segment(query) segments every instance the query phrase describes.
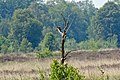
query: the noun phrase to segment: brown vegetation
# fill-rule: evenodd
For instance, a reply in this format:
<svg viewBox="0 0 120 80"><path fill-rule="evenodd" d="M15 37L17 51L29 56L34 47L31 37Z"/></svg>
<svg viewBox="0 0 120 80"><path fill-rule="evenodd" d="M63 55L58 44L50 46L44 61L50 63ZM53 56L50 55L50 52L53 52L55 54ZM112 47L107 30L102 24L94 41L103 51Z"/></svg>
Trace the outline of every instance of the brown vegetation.
<svg viewBox="0 0 120 80"><path fill-rule="evenodd" d="M102 74L112 76L119 76L120 74L120 50L118 49L114 50L105 50L97 52L87 51L75 51L68 55L71 56L73 56L66 60L67 64L68 63L79 69L81 73L82 73L88 77L94 75L98 76ZM53 59L55 59L55 58L59 60L59 56L52 58L46 58L38 59L32 55L18 55L10 54L8 55L1 55L0 60L0 80L24 80L28 79L33 80L38 80L39 76L39 69L44 71L49 72L50 65ZM118 80L120 79L115 79ZM102 72L103 70L103 74Z"/></svg>

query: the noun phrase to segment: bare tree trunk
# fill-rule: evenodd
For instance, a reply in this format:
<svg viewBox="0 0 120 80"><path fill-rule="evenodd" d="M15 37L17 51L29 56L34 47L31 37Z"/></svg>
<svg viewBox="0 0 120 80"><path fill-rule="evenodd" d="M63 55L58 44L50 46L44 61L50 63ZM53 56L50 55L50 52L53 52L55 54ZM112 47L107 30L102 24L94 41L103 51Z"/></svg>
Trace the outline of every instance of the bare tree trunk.
<svg viewBox="0 0 120 80"><path fill-rule="evenodd" d="M61 45L62 43L61 48L62 55L61 60L61 64L64 64L65 57L64 56L65 52L64 47L65 39L63 38L64 36L62 37L62 41Z"/></svg>
<svg viewBox="0 0 120 80"><path fill-rule="evenodd" d="M60 33L62 37L61 42L61 53L62 51L61 60L61 64L65 64L63 63L65 62L67 55L71 52L65 53L64 47L66 36L66 34L71 26L74 20L74 18L70 24L69 23L69 19L70 15L69 14L67 19L61 14L62 17L64 21L64 27L63 32L60 27L57 27L58 32Z"/></svg>

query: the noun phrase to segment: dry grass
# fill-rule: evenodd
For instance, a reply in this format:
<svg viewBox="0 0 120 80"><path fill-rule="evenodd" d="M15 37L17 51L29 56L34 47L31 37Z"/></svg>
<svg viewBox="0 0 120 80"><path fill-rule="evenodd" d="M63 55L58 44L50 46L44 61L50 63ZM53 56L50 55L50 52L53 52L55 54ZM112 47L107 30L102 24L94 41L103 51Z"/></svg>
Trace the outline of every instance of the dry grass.
<svg viewBox="0 0 120 80"><path fill-rule="evenodd" d="M72 60L68 61L68 63L69 63L73 66L79 69L83 74L87 76L94 75L95 74L99 76L100 75L102 75L101 69L104 73L104 75L114 76L119 75L120 75L120 59L119 61L117 60L111 60L113 59L108 60L104 59L104 60L95 61L95 60L90 61L86 60L86 61Z"/></svg>
<svg viewBox="0 0 120 80"><path fill-rule="evenodd" d="M38 80L39 76L39 72L38 74L39 69L45 71L49 72L50 65L52 61L52 59L46 59L48 60L42 59L41 60L37 60L25 62L12 62L14 61L10 62L0 63L0 80L11 80L9 79L14 80ZM104 60L94 61L96 60L89 61L85 60L87 61L72 60L70 60L66 62L73 66L79 69L81 73L87 76L88 77L92 76L96 74L96 76L98 76L102 74L100 70L101 68L104 72L104 75L115 76L119 76L120 74L120 68L119 66L115 67L109 67L112 65L120 64L120 59L119 61L117 60Z"/></svg>
<svg viewBox="0 0 120 80"><path fill-rule="evenodd" d="M39 60L36 58L29 55L30 56L18 56L21 58L14 58L14 57L17 57L15 56L13 57L13 55L9 55L9 57L7 54L7 59L8 57L9 59L10 60L5 61L6 59L4 55L2 57L1 55L0 62L0 80L38 80L39 78L39 69L44 71L48 72L49 75L49 71L50 65L53 59L55 59L56 58L49 58L39 59ZM96 56L95 58L93 57L97 55L98 54L93 54L92 56L93 58L86 58L91 56L91 52L89 56L88 57L88 53L87 56L82 54L73 56L66 61L66 63L68 63L73 66L79 69L82 74L83 74L89 78L88 80L96 80L95 77L98 78L100 76L104 77L103 76L103 75L105 76L109 76L109 79L107 80L120 80L120 60L119 58L115 58L112 53L106 55L105 53L105 55L108 57L101 58L102 55L103 57L103 54L98 56L98 59ZM58 56L56 59L59 59ZM109 57L111 56L111 58L107 58ZM83 59L81 59L82 56ZM10 59L10 58L12 58L14 59ZM101 72L103 71L104 73ZM86 54L85 52L84 54ZM79 57L80 55L81 57ZM99 80L101 80L100 78ZM18 59L20 60L17 60Z"/></svg>
<svg viewBox="0 0 120 80"><path fill-rule="evenodd" d="M36 60L33 60L35 61L20 62L16 62L14 61L13 63L13 61L2 63L0 63L0 80L4 80L2 79L9 80L11 79L16 80L38 80L39 76L39 69L44 71L49 70L50 65L51 61L49 60L43 60L45 61L39 60L40 61Z"/></svg>

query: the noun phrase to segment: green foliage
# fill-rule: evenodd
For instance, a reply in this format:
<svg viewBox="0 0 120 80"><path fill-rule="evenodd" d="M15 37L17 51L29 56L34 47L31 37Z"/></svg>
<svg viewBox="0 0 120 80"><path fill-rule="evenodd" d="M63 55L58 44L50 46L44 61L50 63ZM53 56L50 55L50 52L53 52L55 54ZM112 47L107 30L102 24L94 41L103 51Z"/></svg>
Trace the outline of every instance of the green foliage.
<svg viewBox="0 0 120 80"><path fill-rule="evenodd" d="M49 77L48 79L47 74L43 71L39 69L39 80L49 80Z"/></svg>
<svg viewBox="0 0 120 80"><path fill-rule="evenodd" d="M48 48L44 48L44 50L40 51L39 50L36 54L38 58L42 58L49 57L53 56L52 50L51 52Z"/></svg>
<svg viewBox="0 0 120 80"><path fill-rule="evenodd" d="M14 49L12 45L11 44L8 48L7 52L10 53L14 52Z"/></svg>
<svg viewBox="0 0 120 80"><path fill-rule="evenodd" d="M5 39L1 34L0 37L0 46L4 43Z"/></svg>
<svg viewBox="0 0 120 80"><path fill-rule="evenodd" d="M4 41L1 46L1 52L5 54L6 53L8 53L8 49L10 45L10 43L8 39L4 38Z"/></svg>
<svg viewBox="0 0 120 80"><path fill-rule="evenodd" d="M51 66L50 70L51 68L50 80L85 80L85 77L79 74L79 73L78 69L73 68L75 67L69 66L67 64L63 65L61 64L56 60L55 59L51 65Z"/></svg>
<svg viewBox="0 0 120 80"><path fill-rule="evenodd" d="M74 1L70 3L65 1L65 0L60 1L54 0L53 1L49 1L48 4L50 6L49 9L49 14L50 14L52 18L50 19L50 23L51 21L53 25L50 27L58 25L61 26L63 26L63 22L61 21L63 21L61 17L60 13L63 13L65 16L66 17L70 15L71 14L70 18L69 16L70 22L75 16L76 18L73 23L70 29L70 31L68 35L69 38L73 38L77 41L75 42L79 42L87 39L87 35L86 31L88 26L90 23L90 18L94 15L96 10L91 1L87 0L78 2L79 3L75 3ZM55 4L56 3L58 4Z"/></svg>
<svg viewBox="0 0 120 80"><path fill-rule="evenodd" d="M27 52L30 52L32 48L33 49L37 48L42 51L46 48L47 48L51 51L59 50L57 49L61 46L58 44L60 41L59 37L58 32L54 31L56 26L61 26L62 29L64 24L61 15L62 12L66 19L69 15L69 22L70 20L70 23L75 16L75 19L72 24L68 33L68 38L66 41L65 48L70 50L77 49L80 47L77 43L81 42L80 45L81 45L80 48L86 49L96 49L101 48L101 45L99 45L100 41L102 44L102 48L111 48L109 47L115 48L117 43L117 47L119 47L120 45L120 26L119 28L120 22L120 2L119 0L115 0L107 2L104 6L97 10L91 0L86 0L78 2L73 1L69 2L68 2L64 0L50 0L46 2L45 4L43 0L37 1L39 0L0 0L0 34L7 39L9 44L5 44L5 40L1 39L0 44L0 51L2 46L2 52L18 52L20 47L22 50L21 44L23 39L26 38L30 43L26 44L33 47L27 50ZM114 35L118 36L117 37L114 41ZM93 47L90 47L85 45L89 45ZM94 39L93 41L89 39ZM95 39L95 44L94 42Z"/></svg>
<svg viewBox="0 0 120 80"><path fill-rule="evenodd" d="M78 49L78 45L75 40L74 38L70 39L66 39L65 46L66 49L69 50L74 50Z"/></svg>
<svg viewBox="0 0 120 80"><path fill-rule="evenodd" d="M40 71L39 70L40 78L39 80L46 80L45 77L44 73Z"/></svg>
<svg viewBox="0 0 120 80"><path fill-rule="evenodd" d="M43 0L40 0L38 4L38 1L34 0L36 1L33 1L29 7L32 11L32 13L36 19L42 23L43 23L44 27L48 27L47 28L51 25L50 19L50 16L48 12L48 8L49 8L47 4L43 4Z"/></svg>
<svg viewBox="0 0 120 80"><path fill-rule="evenodd" d="M80 45L80 49L93 50L101 49L100 48L100 43L101 45L100 41L97 41L93 39L89 39L91 40L85 41L80 42L79 47Z"/></svg>
<svg viewBox="0 0 120 80"><path fill-rule="evenodd" d="M11 44L13 48L13 52L18 52L20 47L20 46L17 40L13 41L15 42L10 42L13 44Z"/></svg>
<svg viewBox="0 0 120 80"><path fill-rule="evenodd" d="M47 32L42 42L41 43L41 50L45 50L43 49L47 48L51 51L57 50L56 49L56 42L55 37L52 32L49 32L48 34Z"/></svg>
<svg viewBox="0 0 120 80"><path fill-rule="evenodd" d="M26 53L27 52L31 52L32 50L32 44L25 38L23 38L22 42L21 42L19 50L22 52Z"/></svg>
<svg viewBox="0 0 120 80"><path fill-rule="evenodd" d="M16 0L18 1L14 0L0 0L0 13L3 19L4 18L9 18L10 19L12 17L13 13L16 9L23 8L27 8L33 0Z"/></svg>
<svg viewBox="0 0 120 80"><path fill-rule="evenodd" d="M114 36L115 35L119 36L118 37L118 46L119 48L120 36L120 26L119 28L120 22L119 23L120 19L120 9L119 5L115 3L110 1L111 2L106 3L103 7L98 10L96 14L93 18L91 22L91 26L89 26L88 30L89 38L93 38L97 40L100 39L107 40L110 36L110 38Z"/></svg>
<svg viewBox="0 0 120 80"><path fill-rule="evenodd" d="M93 50L103 49L108 48L116 48L117 46L117 39L118 41L117 36L114 36L110 38L105 41L106 40L98 40L92 39L85 41L80 42L79 47L80 45L80 49L84 49Z"/></svg>
<svg viewBox="0 0 120 80"><path fill-rule="evenodd" d="M28 25L27 27L26 24L28 24L28 20L31 18L33 18L32 14L31 13L30 9L17 9L19 10L15 10L15 11L12 18L13 18L13 19L11 23L11 34L15 39L16 40L17 40L19 44L22 40L22 39L26 37L26 33Z"/></svg>
<svg viewBox="0 0 120 80"><path fill-rule="evenodd" d="M4 44L2 45L1 46L1 53L2 53L6 54L8 50L8 45Z"/></svg>
<svg viewBox="0 0 120 80"><path fill-rule="evenodd" d="M9 20L1 20L0 23L0 34L4 36L5 37L7 37L9 33L10 29Z"/></svg>
<svg viewBox="0 0 120 80"><path fill-rule="evenodd" d="M9 52L8 51L8 49L10 45L10 41L6 38L1 35L0 36L0 52L5 53Z"/></svg>
<svg viewBox="0 0 120 80"><path fill-rule="evenodd" d="M34 48L38 46L38 42L39 44L41 37L42 39L42 32L41 34L42 28L42 23L34 18L34 15L32 14L32 10L29 8L25 9L21 9L15 10L15 11L12 18L13 18L13 21L11 23L11 34L15 39L16 41L17 39L18 43L21 43L22 39L25 38L26 38L32 43L32 47Z"/></svg>
<svg viewBox="0 0 120 80"><path fill-rule="evenodd" d="M38 1L36 0L0 0L0 33L10 41L10 43L8 47L8 52L17 52L20 50L22 41L25 37L32 45L32 47L34 50L37 46L41 51L41 49L48 48L52 51L57 50L59 46L58 44L59 40L57 37L57 39L55 38L59 35L56 34L55 27L56 25L63 26L63 24L62 19L60 14L61 12L67 17L71 13L72 15L68 18L70 18L70 22L73 18L73 17L77 17L76 18L71 28L70 33L69 35L68 33L69 38L74 38L77 43L78 42L82 40L86 40L87 38L86 30L88 26L89 23L90 25L90 17L94 15L94 13L96 10L92 3L88 0L85 1L87 2L82 1L81 3L72 2L68 2L64 0L51 0L49 1L45 4L43 0ZM53 32L51 33L54 34L53 41L49 36L48 42L46 39L42 41L43 37L47 35L45 34L49 32ZM68 41L68 44L71 44L70 41ZM69 49L73 48L69 46ZM74 43L72 44L76 43L73 41ZM40 47L39 45L40 42Z"/></svg>
<svg viewBox="0 0 120 80"><path fill-rule="evenodd" d="M32 43L32 47L34 48L38 46L38 45L42 39L43 38L42 33L42 23L39 21L35 19L29 19L28 23L25 25L27 26L26 33L25 32L26 37L29 41L30 42Z"/></svg>
<svg viewBox="0 0 120 80"><path fill-rule="evenodd" d="M105 41L102 42L103 47L101 48L117 48L118 44L118 36L117 35L113 35L113 36L109 38Z"/></svg>

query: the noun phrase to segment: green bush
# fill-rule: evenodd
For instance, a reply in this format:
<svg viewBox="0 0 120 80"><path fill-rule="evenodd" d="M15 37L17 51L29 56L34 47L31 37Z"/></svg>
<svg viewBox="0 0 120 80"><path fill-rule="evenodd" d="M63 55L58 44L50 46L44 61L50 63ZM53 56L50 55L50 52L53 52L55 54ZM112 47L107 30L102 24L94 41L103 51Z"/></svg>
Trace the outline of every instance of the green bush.
<svg viewBox="0 0 120 80"><path fill-rule="evenodd" d="M3 40L2 44L0 40L0 48L1 52L5 54L8 53L8 49L10 45L10 44L9 40L4 37L3 36Z"/></svg>
<svg viewBox="0 0 120 80"><path fill-rule="evenodd" d="M26 53L28 52L32 52L32 44L26 39L28 38L23 38L23 40L21 42L20 46L19 51Z"/></svg>
<svg viewBox="0 0 120 80"><path fill-rule="evenodd" d="M103 49L108 48L117 48L117 38L118 37L114 36L110 38L106 39L108 40L103 40L99 39L101 40L96 40L92 39L85 41L83 41L79 43L80 49L93 50Z"/></svg>
<svg viewBox="0 0 120 80"><path fill-rule="evenodd" d="M48 33L47 32L44 38L42 42L41 40L41 43L39 45L41 48L41 50L45 50L43 49L47 48L51 51L55 51L57 49L56 45L57 45L55 36L53 36L55 35L51 32Z"/></svg>
<svg viewBox="0 0 120 80"><path fill-rule="evenodd" d="M51 65L51 66L50 70L51 68L50 80L85 80L85 77L79 74L79 73L78 69L73 68L75 67L69 66L66 64L65 65L61 64L56 60L55 59Z"/></svg>
<svg viewBox="0 0 120 80"><path fill-rule="evenodd" d="M71 39L66 39L65 45L65 49L70 50L74 50L78 49L78 44L77 44L75 39L73 38Z"/></svg>
<svg viewBox="0 0 120 80"><path fill-rule="evenodd" d="M92 50L96 50L100 48L101 46L100 40L89 39L91 40L84 41L79 44L80 48L81 49Z"/></svg>
<svg viewBox="0 0 120 80"><path fill-rule="evenodd" d="M36 54L38 58L43 58L53 56L52 51L51 51L47 48L46 48L42 51L37 52L37 54Z"/></svg>
<svg viewBox="0 0 120 80"><path fill-rule="evenodd" d="M7 53L8 49L8 45L4 44L1 46L1 52L5 54Z"/></svg>
<svg viewBox="0 0 120 80"><path fill-rule="evenodd" d="M11 44L8 48L8 51L6 52L11 53L15 50L14 49L12 45Z"/></svg>

